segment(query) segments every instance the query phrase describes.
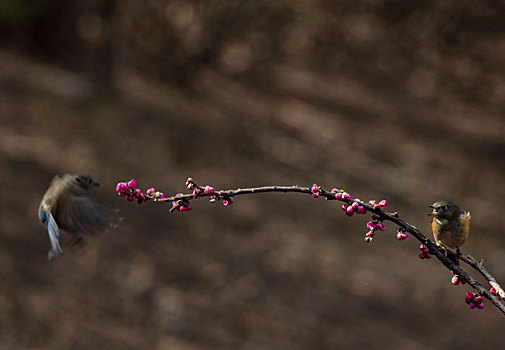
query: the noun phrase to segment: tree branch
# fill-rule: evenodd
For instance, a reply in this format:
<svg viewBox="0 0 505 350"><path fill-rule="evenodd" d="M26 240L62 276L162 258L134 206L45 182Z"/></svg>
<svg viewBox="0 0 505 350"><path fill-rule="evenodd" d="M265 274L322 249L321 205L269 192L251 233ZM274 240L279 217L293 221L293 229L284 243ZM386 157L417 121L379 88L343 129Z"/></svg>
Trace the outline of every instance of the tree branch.
<svg viewBox="0 0 505 350"><path fill-rule="evenodd" d="M171 211L183 211L191 209L190 200L210 196L211 202L222 201L225 206L233 203L233 197L260 193L275 192L281 192L285 193L292 192L311 194L314 198L323 197L328 200L337 200L346 204L342 207L350 217L355 212L364 214L368 211L374 214L373 218L377 223L371 229L371 238L367 233L370 242L374 231L379 226L381 230L385 229L380 222L389 221L398 226L400 231L409 233L425 246L431 255L435 256L443 265L470 285L481 295L486 298L505 315L504 291L491 274L484 268L483 263L479 263L471 256L461 256L460 259L482 274L502 298L490 292L460 266L447 257L443 248L430 240L418 229L400 218L397 213L386 212L381 209L385 204L378 205L373 202L365 203L358 199L353 199L343 190L334 189L330 192L324 190L317 185L313 185L312 188L296 186L270 186L230 190L223 190L215 191L211 186L200 187L189 177L186 183L188 189L193 189L193 193L189 194L180 193L174 196L166 197L160 192L155 192L154 188L147 190L145 196L134 189L136 181L132 180L127 183L119 183L116 189L119 195L129 200L134 200L134 195L138 198L139 205L148 200L173 203Z"/></svg>

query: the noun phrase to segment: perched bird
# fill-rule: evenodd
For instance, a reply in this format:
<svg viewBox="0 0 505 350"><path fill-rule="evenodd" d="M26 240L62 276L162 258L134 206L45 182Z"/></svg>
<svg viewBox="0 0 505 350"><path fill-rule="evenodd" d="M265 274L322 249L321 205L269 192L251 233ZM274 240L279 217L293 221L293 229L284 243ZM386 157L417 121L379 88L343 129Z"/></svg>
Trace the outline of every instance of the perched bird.
<svg viewBox="0 0 505 350"><path fill-rule="evenodd" d="M459 248L465 243L468 235L471 216L469 212L464 212L455 204L451 202L443 200L439 200L429 207L433 209L431 214L433 216L432 225L432 229L434 236L436 242L440 241L447 247L456 250L457 256L448 251L448 257L457 264L460 254Z"/></svg>
<svg viewBox="0 0 505 350"><path fill-rule="evenodd" d="M83 242L82 233L97 233L103 231L112 225L111 220L113 216L113 211L101 204L91 191L94 187L99 186L99 183L93 180L90 176L82 175L78 175L64 174L55 176L40 203L38 211L39 219L45 226L48 232L51 248L47 255L50 261L63 253L59 241L59 230L61 229L73 236L73 244L78 244Z"/></svg>

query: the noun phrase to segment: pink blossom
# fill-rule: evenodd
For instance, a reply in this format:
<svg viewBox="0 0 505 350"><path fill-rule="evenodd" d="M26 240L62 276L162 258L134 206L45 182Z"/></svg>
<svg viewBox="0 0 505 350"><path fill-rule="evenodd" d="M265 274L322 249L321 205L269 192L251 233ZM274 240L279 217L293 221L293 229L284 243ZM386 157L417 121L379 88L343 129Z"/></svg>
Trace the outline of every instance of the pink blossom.
<svg viewBox="0 0 505 350"><path fill-rule="evenodd" d="M364 214L365 212L365 208L362 206L358 206L357 210L356 211L357 214Z"/></svg>
<svg viewBox="0 0 505 350"><path fill-rule="evenodd" d="M133 201L135 199L134 196L130 195L127 195L126 198L128 201Z"/></svg>
<svg viewBox="0 0 505 350"><path fill-rule="evenodd" d="M496 295L497 295L497 292L495 288L493 287L491 287L490 292L491 294Z"/></svg>
<svg viewBox="0 0 505 350"><path fill-rule="evenodd" d="M319 197L319 193L315 192L312 193L313 198L318 198Z"/></svg>
<svg viewBox="0 0 505 350"><path fill-rule="evenodd" d="M334 188L332 188L330 192L333 194L334 194L338 193L338 189Z"/></svg>
<svg viewBox="0 0 505 350"><path fill-rule="evenodd" d="M177 209L180 211L188 211L192 209L192 206L188 205L182 205Z"/></svg>
<svg viewBox="0 0 505 350"><path fill-rule="evenodd" d="M227 201L227 199L223 199L223 204L224 206L228 206L232 204L233 204L234 200L231 198L230 197Z"/></svg>
<svg viewBox="0 0 505 350"><path fill-rule="evenodd" d="M215 191L213 187L209 186L205 186L204 190L204 194L213 194Z"/></svg>
<svg viewBox="0 0 505 350"><path fill-rule="evenodd" d="M128 183L128 185L127 183L128 188L134 188L135 186L135 179L131 179Z"/></svg>
<svg viewBox="0 0 505 350"><path fill-rule="evenodd" d="M336 193L335 195L335 198L338 200L342 199L342 193L338 192L340 193Z"/></svg>
<svg viewBox="0 0 505 350"><path fill-rule="evenodd" d="M119 193L125 193L123 192L127 191L128 187L126 183L124 182L119 182L116 187L116 191Z"/></svg>
<svg viewBox="0 0 505 350"><path fill-rule="evenodd" d="M398 231L397 235L397 239L400 240L404 240L409 237L408 236L406 233L399 231Z"/></svg>
<svg viewBox="0 0 505 350"><path fill-rule="evenodd" d="M353 206L349 206L348 208L347 206L346 213L349 216L353 216L354 210L352 207Z"/></svg>
<svg viewBox="0 0 505 350"><path fill-rule="evenodd" d="M482 309L484 308L484 304L482 303L478 304L477 303L477 308Z"/></svg>
<svg viewBox="0 0 505 350"><path fill-rule="evenodd" d="M145 203L146 201L146 197L144 195L140 195L138 198L138 204L140 205Z"/></svg>
<svg viewBox="0 0 505 350"><path fill-rule="evenodd" d="M146 194L151 197L153 196L155 192L155 188L154 187L150 187L152 188L147 189Z"/></svg>
<svg viewBox="0 0 505 350"><path fill-rule="evenodd" d="M160 192L161 191L156 191L154 194L154 198L155 202L156 200L165 198L165 197L164 193Z"/></svg>
<svg viewBox="0 0 505 350"><path fill-rule="evenodd" d="M387 205L387 200L381 200L379 203L382 207Z"/></svg>
<svg viewBox="0 0 505 350"><path fill-rule="evenodd" d="M482 303L483 301L483 297L479 295L480 296L476 296L474 299L476 303Z"/></svg>
<svg viewBox="0 0 505 350"><path fill-rule="evenodd" d="M142 193L140 189L134 189L132 193L134 197L139 198Z"/></svg>
<svg viewBox="0 0 505 350"><path fill-rule="evenodd" d="M342 195L342 199L346 201L348 201L352 199L352 198L349 193L345 192Z"/></svg>
<svg viewBox="0 0 505 350"><path fill-rule="evenodd" d="M459 285L460 281L459 282L459 277L458 275L454 275L451 280L451 283L454 285Z"/></svg>

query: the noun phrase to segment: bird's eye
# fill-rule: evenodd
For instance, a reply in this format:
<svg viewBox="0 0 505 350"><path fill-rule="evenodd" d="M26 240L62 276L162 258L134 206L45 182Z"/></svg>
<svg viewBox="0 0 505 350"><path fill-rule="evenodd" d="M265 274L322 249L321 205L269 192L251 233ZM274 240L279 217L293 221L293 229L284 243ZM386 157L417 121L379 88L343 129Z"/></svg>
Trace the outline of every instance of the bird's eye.
<svg viewBox="0 0 505 350"><path fill-rule="evenodd" d="M440 207L440 210L445 210L448 208L446 207L448 206L444 205Z"/></svg>

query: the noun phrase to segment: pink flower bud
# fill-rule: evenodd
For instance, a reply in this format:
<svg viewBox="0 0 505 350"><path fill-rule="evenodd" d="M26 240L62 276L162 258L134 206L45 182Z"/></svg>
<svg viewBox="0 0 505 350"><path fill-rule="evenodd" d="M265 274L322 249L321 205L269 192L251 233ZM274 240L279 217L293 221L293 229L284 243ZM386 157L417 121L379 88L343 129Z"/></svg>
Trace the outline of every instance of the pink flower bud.
<svg viewBox="0 0 505 350"><path fill-rule="evenodd" d="M424 253L420 253L419 256L420 259L425 259L426 257Z"/></svg>
<svg viewBox="0 0 505 350"><path fill-rule="evenodd" d="M472 302L468 303L469 308L473 309L477 306Z"/></svg>
<svg viewBox="0 0 505 350"><path fill-rule="evenodd" d="M349 193L345 192L342 195L342 199L346 201L352 200L350 199L352 198Z"/></svg>
<svg viewBox="0 0 505 350"><path fill-rule="evenodd" d="M341 207L341 208L343 211L347 211L347 207L344 203Z"/></svg>
<svg viewBox="0 0 505 350"><path fill-rule="evenodd" d="M375 228L376 223L373 221L369 221L367 224L367 228L371 230L374 230Z"/></svg>
<svg viewBox="0 0 505 350"><path fill-rule="evenodd" d="M158 199L162 199L165 198L164 193L157 191L154 194L154 200L157 201Z"/></svg>
<svg viewBox="0 0 505 350"><path fill-rule="evenodd" d="M397 235L397 239L400 240L404 240L409 236L406 233L398 231Z"/></svg>
<svg viewBox="0 0 505 350"><path fill-rule="evenodd" d="M127 195L126 198L128 201L133 201L135 199L134 196L130 195Z"/></svg>
<svg viewBox="0 0 505 350"><path fill-rule="evenodd" d="M318 198L319 197L319 193L315 192L312 193L313 198Z"/></svg>
<svg viewBox="0 0 505 350"><path fill-rule="evenodd" d="M230 205L234 203L232 202L234 202L232 198L231 198L228 200L224 199L223 201L223 205L225 206L229 206Z"/></svg>
<svg viewBox="0 0 505 350"><path fill-rule="evenodd" d="M215 191L213 187L209 186L205 186L204 190L204 194L213 194Z"/></svg>
<svg viewBox="0 0 505 350"><path fill-rule="evenodd" d="M134 188L135 186L135 179L131 179L128 183L128 185L127 183L128 188Z"/></svg>
<svg viewBox="0 0 505 350"><path fill-rule="evenodd" d="M454 285L459 285L460 281L459 280L458 275L454 275L451 280L451 283Z"/></svg>
<svg viewBox="0 0 505 350"><path fill-rule="evenodd" d="M370 242L371 242L373 238L369 236L365 237L365 242L369 243Z"/></svg>
<svg viewBox="0 0 505 350"><path fill-rule="evenodd" d="M193 191L193 195L198 196L201 194L201 190L197 188L196 187Z"/></svg>
<svg viewBox="0 0 505 350"><path fill-rule="evenodd" d="M333 194L334 194L338 193L338 189L334 188L332 188L330 192Z"/></svg>
<svg viewBox="0 0 505 350"><path fill-rule="evenodd" d="M146 191L146 194L151 197L154 195L155 191L156 190L152 187L150 188Z"/></svg>
<svg viewBox="0 0 505 350"><path fill-rule="evenodd" d="M369 237L373 237L375 236L375 232L373 231L368 231L365 236Z"/></svg>
<svg viewBox="0 0 505 350"><path fill-rule="evenodd" d="M491 287L490 292L491 294L496 295L497 295L497 292L495 288L493 287Z"/></svg>
<svg viewBox="0 0 505 350"><path fill-rule="evenodd" d="M181 205L178 209L178 211L188 211L192 209L192 206L188 205Z"/></svg>
<svg viewBox="0 0 505 350"><path fill-rule="evenodd" d="M356 211L357 214L364 214L365 212L365 208L362 206L358 206L357 210Z"/></svg>
<svg viewBox="0 0 505 350"><path fill-rule="evenodd" d="M354 212L353 208L351 207L353 206L348 206L350 207L347 207L346 211L346 215L350 217L353 216Z"/></svg>
<svg viewBox="0 0 505 350"><path fill-rule="evenodd" d="M484 308L484 304L482 303L478 304L477 303L477 308L482 309Z"/></svg>
<svg viewBox="0 0 505 350"><path fill-rule="evenodd" d="M359 206L360 205L356 202L353 202L351 205L351 206L355 212L358 208Z"/></svg>
<svg viewBox="0 0 505 350"><path fill-rule="evenodd" d="M379 231L384 231L385 229L384 225L382 223L378 222L376 225L376 229L381 230Z"/></svg>
<svg viewBox="0 0 505 350"><path fill-rule="evenodd" d="M338 200L342 199L342 193L338 192L340 193L336 193L335 195L335 198Z"/></svg>
<svg viewBox="0 0 505 350"><path fill-rule="evenodd" d="M469 291L465 294L466 298L473 298L473 293L470 291Z"/></svg>
<svg viewBox="0 0 505 350"><path fill-rule="evenodd" d="M142 193L140 189L134 189L132 193L134 197L139 198Z"/></svg>
<svg viewBox="0 0 505 350"><path fill-rule="evenodd" d="M140 195L138 198L138 204L141 205L145 203L146 201L146 197L144 195Z"/></svg>
<svg viewBox="0 0 505 350"><path fill-rule="evenodd" d="M125 193L123 192L127 191L128 187L126 183L124 182L119 182L116 187L116 191L119 193Z"/></svg>
<svg viewBox="0 0 505 350"><path fill-rule="evenodd" d="M379 203L381 207L382 205L382 207L387 205L387 200L381 200Z"/></svg>
<svg viewBox="0 0 505 350"><path fill-rule="evenodd" d="M373 206L376 204L376 201L374 200L370 200L369 203L372 207Z"/></svg>
<svg viewBox="0 0 505 350"><path fill-rule="evenodd" d="M483 297L481 296L476 296L474 299L477 304L478 302L478 304L483 302Z"/></svg>

